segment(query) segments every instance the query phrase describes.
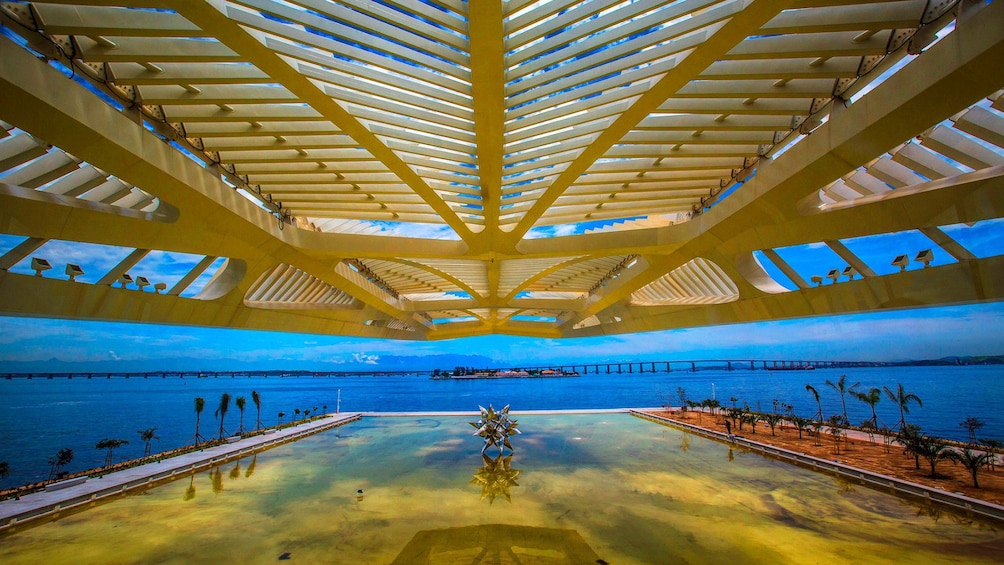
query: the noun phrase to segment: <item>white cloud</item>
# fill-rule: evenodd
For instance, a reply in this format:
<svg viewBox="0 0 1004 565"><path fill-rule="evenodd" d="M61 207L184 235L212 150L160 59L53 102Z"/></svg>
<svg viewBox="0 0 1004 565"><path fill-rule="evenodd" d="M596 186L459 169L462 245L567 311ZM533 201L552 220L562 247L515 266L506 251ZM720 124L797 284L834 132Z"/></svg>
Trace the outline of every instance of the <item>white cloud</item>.
<svg viewBox="0 0 1004 565"><path fill-rule="evenodd" d="M379 356L375 355L370 355L363 353L353 353L353 357L356 362L364 364L374 365L378 364Z"/></svg>
<svg viewBox="0 0 1004 565"><path fill-rule="evenodd" d="M109 350L108 353L115 361L120 360L120 358L113 350Z"/></svg>

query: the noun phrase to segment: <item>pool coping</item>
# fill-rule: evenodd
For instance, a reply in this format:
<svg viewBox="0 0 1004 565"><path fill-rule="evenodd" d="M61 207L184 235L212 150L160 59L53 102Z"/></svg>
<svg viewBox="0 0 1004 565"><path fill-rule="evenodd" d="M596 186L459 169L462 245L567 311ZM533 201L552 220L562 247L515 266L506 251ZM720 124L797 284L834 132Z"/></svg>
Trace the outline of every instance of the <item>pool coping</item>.
<svg viewBox="0 0 1004 565"><path fill-rule="evenodd" d="M19 498L0 501L0 533L21 524L41 519L58 518L62 512L87 508L102 501L140 488L144 488L235 459L249 455L357 420L363 416L359 413L328 414L322 418L272 432L240 439L236 441L191 452L95 477L73 479L72 484L54 483L55 488L27 494Z"/></svg>
<svg viewBox="0 0 1004 565"><path fill-rule="evenodd" d="M856 467L773 446L737 436L732 436L719 432L646 412L642 409L628 410L633 416L684 429L710 439L733 445L739 445L768 456L818 472L823 472L851 479L873 487L888 488L895 494L906 495L942 505L969 514L976 514L982 517L1004 522L1004 506L870 471Z"/></svg>

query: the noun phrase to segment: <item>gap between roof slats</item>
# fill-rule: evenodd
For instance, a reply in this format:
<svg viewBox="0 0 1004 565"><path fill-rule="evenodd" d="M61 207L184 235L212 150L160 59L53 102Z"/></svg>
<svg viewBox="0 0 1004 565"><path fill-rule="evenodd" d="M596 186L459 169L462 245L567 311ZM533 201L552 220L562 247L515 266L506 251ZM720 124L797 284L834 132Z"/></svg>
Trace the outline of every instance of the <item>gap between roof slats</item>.
<svg viewBox="0 0 1004 565"><path fill-rule="evenodd" d="M644 0L626 5L594 18L581 22L543 40L514 52L514 41L507 42L507 46L510 52L507 63L509 69L519 65L530 59L543 55L549 51L562 49L593 34L606 33L611 33L614 27L649 11L670 3L676 0ZM622 0L615 0L607 3L612 4L622 3Z"/></svg>
<svg viewBox="0 0 1004 565"><path fill-rule="evenodd" d="M543 22L561 12L570 9L569 7L581 2L581 0L552 0L539 4L528 10L523 11L524 6L532 2L526 2L515 6L511 1L505 13L505 19L503 31L505 36L510 36L522 30Z"/></svg>
<svg viewBox="0 0 1004 565"><path fill-rule="evenodd" d="M347 91L356 92L365 96L358 100L365 100L368 96L375 100L373 107L379 108L379 98L399 105L409 106L448 116L456 117L468 121L473 121L473 112L459 105L447 103L428 93L412 93L408 91L394 88L388 88L371 82L340 75L319 69L314 69L301 65L300 70L303 75L321 82L325 91Z"/></svg>
<svg viewBox="0 0 1004 565"><path fill-rule="evenodd" d="M450 84L452 80L459 88L470 83L469 72L458 67L418 53L413 53L412 64L395 59L367 43L361 43L365 48L306 31L304 29L273 21L253 12L230 8L227 16L240 24L275 36L271 38L266 37L265 46L280 52L283 46L276 43L279 37L295 43L294 45L286 44L287 49L294 47L302 49L306 46L319 50L319 54L324 54L320 60L327 60L328 55L334 60L333 53L338 53L340 57L348 58L357 63L371 65L406 76L436 84L436 77L449 78L443 84Z"/></svg>
<svg viewBox="0 0 1004 565"><path fill-rule="evenodd" d="M469 43L463 30L455 30L447 31L442 23L433 23L427 20L430 10L418 6L411 12L392 9L380 3L369 0L338 0L343 4L347 5L354 10L365 14L424 37L429 40L443 43L463 52L469 52Z"/></svg>
<svg viewBox="0 0 1004 565"><path fill-rule="evenodd" d="M349 42L367 46L451 74L459 66L469 70L469 58L466 53L448 48L441 43L399 28L372 17L332 2L320 2L313 0L291 0L313 11L300 10L280 4L271 0L229 0L233 3L264 12L285 20L309 27L319 32L332 35Z"/></svg>
<svg viewBox="0 0 1004 565"><path fill-rule="evenodd" d="M352 56L352 61L334 57L329 52L325 52L325 41L315 41L316 36L302 38L310 41L314 41L323 45L312 45L308 48L289 42L298 40L300 32L295 31L288 38L266 37L265 45L276 52L299 60L303 62L380 82L399 88L406 88L412 80L418 85L430 87L469 99L471 92L470 85L447 76L375 54L353 46L345 46L339 53L345 57ZM322 38L316 38L327 41L327 47L338 48L333 41Z"/></svg>
<svg viewBox="0 0 1004 565"><path fill-rule="evenodd" d="M716 4L720 0L701 0L697 2L682 2L612 29L604 29L590 37L543 55L506 70L506 82L536 78L543 75L565 74L567 66L585 59L593 60L595 65L614 57L619 57L634 50L665 42L735 14L731 1L694 17L681 20L666 26L665 22L675 20L687 14L687 6ZM560 37L549 38L545 41L559 47L567 44L559 41Z"/></svg>

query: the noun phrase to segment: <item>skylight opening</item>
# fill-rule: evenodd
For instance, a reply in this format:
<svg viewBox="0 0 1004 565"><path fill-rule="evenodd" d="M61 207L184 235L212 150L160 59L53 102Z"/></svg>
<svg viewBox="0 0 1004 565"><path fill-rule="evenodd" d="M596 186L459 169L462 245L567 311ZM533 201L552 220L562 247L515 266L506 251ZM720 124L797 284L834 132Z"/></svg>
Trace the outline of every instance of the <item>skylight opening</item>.
<svg viewBox="0 0 1004 565"><path fill-rule="evenodd" d="M262 210L267 212L271 214L272 210L267 207L261 200L260 198L252 194L248 191L242 188L238 188L236 191L238 194Z"/></svg>
<svg viewBox="0 0 1004 565"><path fill-rule="evenodd" d="M519 322L548 323L557 323L557 317L553 316L541 316L519 315L515 315L509 318L510 321Z"/></svg>
<svg viewBox="0 0 1004 565"><path fill-rule="evenodd" d="M357 222L363 229L372 228L377 231L367 231L368 234L377 236L400 237L435 240L460 240L459 236L449 225L441 224L399 222L374 220L370 221L363 220ZM323 222L323 219L308 218L312 223Z"/></svg>
<svg viewBox="0 0 1004 565"><path fill-rule="evenodd" d="M906 255L911 261L905 270L912 270L925 267L922 262L912 261L920 251L931 249L933 253L933 259L930 263L931 266L938 266L957 262L953 257L939 247L922 233L916 230L900 231L840 240L847 248L864 262L878 275L885 275L897 273L901 270L899 266L892 265L893 260L900 255Z"/></svg>
<svg viewBox="0 0 1004 565"><path fill-rule="evenodd" d="M186 298L191 298L195 297L206 287L213 277L223 266L228 259L220 257L211 263L209 267L186 288L179 296Z"/></svg>
<svg viewBox="0 0 1004 565"><path fill-rule="evenodd" d="M998 256L1004 254L1004 217L979 221L972 224L955 224L944 226L941 229L971 253L981 259Z"/></svg>
<svg viewBox="0 0 1004 565"><path fill-rule="evenodd" d="M467 322L475 322L479 320L477 317L471 316L463 316L465 317L447 318L434 318L431 323L438 325L454 323Z"/></svg>
<svg viewBox="0 0 1004 565"><path fill-rule="evenodd" d="M793 282L779 269L776 264L760 250L755 250L753 254L757 261L772 279L789 291L797 290L798 286Z"/></svg>

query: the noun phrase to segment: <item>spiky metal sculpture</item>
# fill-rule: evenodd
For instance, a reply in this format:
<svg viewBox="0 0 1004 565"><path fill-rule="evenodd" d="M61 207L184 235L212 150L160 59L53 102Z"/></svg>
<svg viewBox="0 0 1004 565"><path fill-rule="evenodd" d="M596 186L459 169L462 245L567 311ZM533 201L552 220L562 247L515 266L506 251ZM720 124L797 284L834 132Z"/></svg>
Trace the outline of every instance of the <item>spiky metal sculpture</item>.
<svg viewBox="0 0 1004 565"><path fill-rule="evenodd" d="M486 409L480 405L481 417L477 422L469 423L478 430L473 434L482 437L485 443L482 449L482 455L491 446L497 446L501 455L504 446L513 452L513 448L509 441L509 436L522 433L516 428L517 422L509 418L509 404L496 413L491 405Z"/></svg>

